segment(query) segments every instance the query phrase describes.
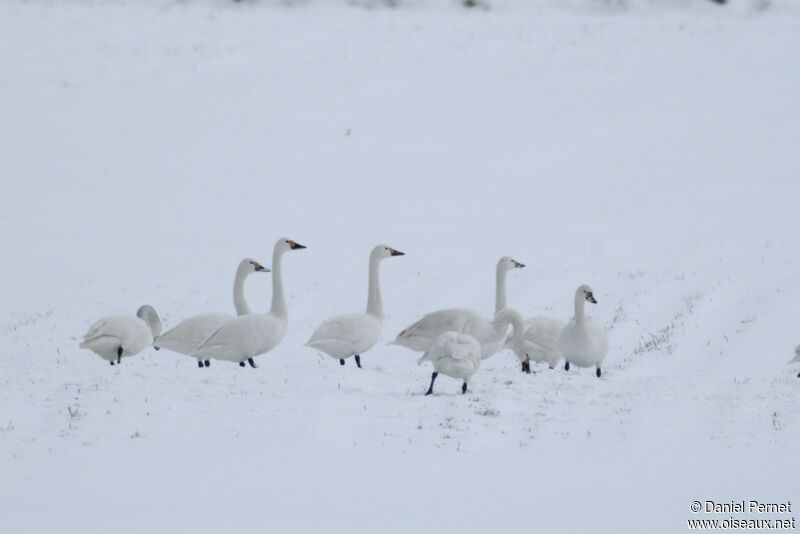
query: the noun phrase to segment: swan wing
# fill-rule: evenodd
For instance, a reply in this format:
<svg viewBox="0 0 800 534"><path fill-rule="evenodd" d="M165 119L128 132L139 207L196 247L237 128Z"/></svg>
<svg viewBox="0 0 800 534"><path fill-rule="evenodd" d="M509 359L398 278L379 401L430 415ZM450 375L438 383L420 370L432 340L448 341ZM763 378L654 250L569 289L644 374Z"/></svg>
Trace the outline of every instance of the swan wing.
<svg viewBox="0 0 800 534"><path fill-rule="evenodd" d="M171 329L163 334L156 340L155 345L181 354L192 355L207 339L227 322L235 318L231 315L220 313L206 313L187 318Z"/></svg>
<svg viewBox="0 0 800 534"><path fill-rule="evenodd" d="M337 357L345 357L363 352L373 347L379 341L381 328L379 321L370 315L362 313L355 313L336 316L322 323L314 332L306 345Z"/></svg>
<svg viewBox="0 0 800 534"><path fill-rule="evenodd" d="M268 351L275 347L280 341L285 333L285 322L270 314L250 314L233 318L224 324L198 347L196 355L235 360L258 355Z"/></svg>

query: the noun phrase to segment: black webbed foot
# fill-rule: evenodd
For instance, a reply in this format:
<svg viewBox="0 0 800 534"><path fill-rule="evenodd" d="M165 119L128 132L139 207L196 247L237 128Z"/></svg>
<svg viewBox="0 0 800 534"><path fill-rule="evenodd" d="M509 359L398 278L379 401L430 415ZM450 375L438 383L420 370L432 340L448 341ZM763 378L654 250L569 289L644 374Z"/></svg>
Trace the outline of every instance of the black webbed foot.
<svg viewBox="0 0 800 534"><path fill-rule="evenodd" d="M239 366L241 367L245 367L245 363L246 362L242 361L240 363L239 361Z"/></svg>
<svg viewBox="0 0 800 534"><path fill-rule="evenodd" d="M340 359L339 362L340 362L340 366L344 366L345 365L345 361L344 359Z"/></svg>
<svg viewBox="0 0 800 534"><path fill-rule="evenodd" d="M564 368L565 371L569 371L570 367L570 365L569 361L566 361Z"/></svg>
<svg viewBox="0 0 800 534"><path fill-rule="evenodd" d="M596 375L599 379L602 375L602 373L601 368L598 367L596 370Z"/></svg>
<svg viewBox="0 0 800 534"><path fill-rule="evenodd" d="M205 360L204 363L205 367L210 367L210 362L209 360Z"/></svg>
<svg viewBox="0 0 800 534"><path fill-rule="evenodd" d="M465 394L467 391L467 382L464 382L461 389L462 390L462 394Z"/></svg>
<svg viewBox="0 0 800 534"><path fill-rule="evenodd" d="M204 366L203 361L199 360L198 361L198 366L199 368L203 368Z"/></svg>

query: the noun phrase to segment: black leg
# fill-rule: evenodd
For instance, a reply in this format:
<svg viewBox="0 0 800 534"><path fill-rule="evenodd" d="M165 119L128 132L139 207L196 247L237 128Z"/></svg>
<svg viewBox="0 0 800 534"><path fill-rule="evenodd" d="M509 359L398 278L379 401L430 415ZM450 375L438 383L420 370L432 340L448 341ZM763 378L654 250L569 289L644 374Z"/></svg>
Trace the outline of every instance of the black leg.
<svg viewBox="0 0 800 534"><path fill-rule="evenodd" d="M204 363L205 367L210 367L210 362L209 360L205 360Z"/></svg>
<svg viewBox="0 0 800 534"><path fill-rule="evenodd" d="M199 360L198 361L198 367L203 368L204 366L203 361Z"/></svg>
<svg viewBox="0 0 800 534"><path fill-rule="evenodd" d="M117 364L120 364L121 362L121 357L123 350L124 349L120 346L117 351Z"/></svg>
<svg viewBox="0 0 800 534"><path fill-rule="evenodd" d="M564 367L565 371L569 371L570 367L570 363L567 360Z"/></svg>
<svg viewBox="0 0 800 534"><path fill-rule="evenodd" d="M245 367L245 363L246 362L242 361L240 363L239 361L239 366L241 367Z"/></svg>
<svg viewBox="0 0 800 534"><path fill-rule="evenodd" d="M527 374L530 374L531 372L530 362L528 361L522 363L522 371Z"/></svg>
<svg viewBox="0 0 800 534"><path fill-rule="evenodd" d="M340 359L339 361L341 366L344 366L345 365L345 361L344 359Z"/></svg>
<svg viewBox="0 0 800 534"><path fill-rule="evenodd" d="M599 379L600 376L601 378L602 372L600 367L597 367L596 371L596 375Z"/></svg>
<svg viewBox="0 0 800 534"><path fill-rule="evenodd" d="M433 372L432 375L430 386L428 390L425 395L431 395L433 392L433 386L434 382L438 375L438 372Z"/></svg>
<svg viewBox="0 0 800 534"><path fill-rule="evenodd" d="M112 361L109 362L111 366L115 365L116 364Z"/></svg>
<svg viewBox="0 0 800 534"><path fill-rule="evenodd" d="M362 368L361 366L360 355L356 354L357 355L354 355L355 360L358 368Z"/></svg>
<svg viewBox="0 0 800 534"><path fill-rule="evenodd" d="M161 350L160 349L160 347L156 346L152 347L157 351Z"/></svg>
<svg viewBox="0 0 800 534"><path fill-rule="evenodd" d="M797 377L800 378L800 373L798 373Z"/></svg>
<svg viewBox="0 0 800 534"><path fill-rule="evenodd" d="M467 382L465 381L462 386L462 394L465 394L467 391Z"/></svg>
<svg viewBox="0 0 800 534"><path fill-rule="evenodd" d="M254 358L248 358L248 361L249 365L253 368L257 368L257 367L253 359Z"/></svg>

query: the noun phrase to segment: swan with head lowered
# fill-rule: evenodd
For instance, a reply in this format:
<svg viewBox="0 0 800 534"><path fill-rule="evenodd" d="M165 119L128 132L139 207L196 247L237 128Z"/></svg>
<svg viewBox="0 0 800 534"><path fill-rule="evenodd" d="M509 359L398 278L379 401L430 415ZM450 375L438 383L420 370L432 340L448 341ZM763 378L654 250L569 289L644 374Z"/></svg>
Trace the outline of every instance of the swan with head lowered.
<svg viewBox="0 0 800 534"><path fill-rule="evenodd" d="M592 289L587 285L581 285L575 292L574 301L575 317L565 325L560 334L558 345L559 349L565 360L565 370L569 370L571 364L581 367L596 367L596 377L602 376L601 365L608 352L608 340L605 328L591 321L585 314L585 301L596 304Z"/></svg>
<svg viewBox="0 0 800 534"><path fill-rule="evenodd" d="M136 316L118 315L103 318L94 323L83 337L80 347L93 351L112 365L121 363L122 357L136 355L153 343L153 339L160 334L162 326L161 320L154 308L148 305L144 305L137 310Z"/></svg>
<svg viewBox="0 0 800 534"><path fill-rule="evenodd" d="M210 361L201 359L196 353L201 344L228 321L234 318L232 315L223 313L204 313L185 319L159 337L153 345L157 349L164 348L171 351L197 358L198 368L210 367ZM249 314L251 311L244 295L244 282L248 275L257 272L270 272L270 269L264 267L258 262L249 258L245 258L240 262L235 275L233 289L233 299L236 312L238 316Z"/></svg>
<svg viewBox="0 0 800 534"><path fill-rule="evenodd" d="M253 358L269 351L276 347L285 335L288 319L282 279L282 257L286 252L307 248L292 240L283 238L277 241L274 247L272 263L273 289L271 308L268 313L253 313L237 317L228 321L206 339L196 351L196 357L204 359L214 358L215 359L236 362L243 368L247 361L251 367L256 367Z"/></svg>
<svg viewBox="0 0 800 534"><path fill-rule="evenodd" d="M418 365L430 360L434 369L429 387L425 395L433 395L433 384L440 373L455 378L463 380L461 391L464 395L467 390L469 380L477 371L480 366L481 359L481 346L475 338L469 335L451 331L441 333L418 361Z"/></svg>
<svg viewBox="0 0 800 534"><path fill-rule="evenodd" d="M466 308L452 308L429 313L422 318L402 331L392 343L420 352L428 350L440 334L447 331L451 331L470 335L476 339L481 346L482 358L487 358L497 352L505 340L507 329L507 323L505 329L496 326L494 322L474 311ZM524 267L523 264L509 257L503 257L498 262L496 272L496 313L504 309L506 305L506 274L511 270Z"/></svg>
<svg viewBox="0 0 800 534"><path fill-rule="evenodd" d="M322 323L313 333L306 346L322 351L335 359L339 359L340 365L345 365L345 359L354 356L357 367L361 368L360 356L374 346L380 338L383 319L383 309L379 278L379 265L382 260L394 256L401 256L405 254L385 245L378 245L372 249L369 259L368 294L366 312L338 315Z"/></svg>
<svg viewBox="0 0 800 534"><path fill-rule="evenodd" d="M512 350L521 362L523 372L531 373L530 362L546 362L552 370L561 358L558 348L558 342L564 322L555 318L541 317L524 320L518 312L509 308L512 330L506 340L504 347Z"/></svg>

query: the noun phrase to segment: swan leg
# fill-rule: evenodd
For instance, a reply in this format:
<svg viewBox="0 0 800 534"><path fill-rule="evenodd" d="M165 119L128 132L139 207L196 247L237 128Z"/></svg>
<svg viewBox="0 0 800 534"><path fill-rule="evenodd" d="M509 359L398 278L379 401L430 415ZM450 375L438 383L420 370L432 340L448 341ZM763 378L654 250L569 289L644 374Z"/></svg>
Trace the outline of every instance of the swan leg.
<svg viewBox="0 0 800 534"><path fill-rule="evenodd" d="M111 366L114 366L115 365L114 361L111 361L109 362Z"/></svg>
<svg viewBox="0 0 800 534"><path fill-rule="evenodd" d="M204 363L205 367L210 367L210 362L209 360L205 360Z"/></svg>
<svg viewBox="0 0 800 534"><path fill-rule="evenodd" d="M798 373L797 377L800 378L800 373Z"/></svg>
<svg viewBox="0 0 800 534"><path fill-rule="evenodd" d="M601 368L599 367L597 367L596 371L596 375L599 379L601 377L602 373Z"/></svg>
<svg viewBox="0 0 800 534"><path fill-rule="evenodd" d="M257 367L253 359L254 358L248 358L248 361L249 365L253 368L257 368Z"/></svg>
<svg viewBox="0 0 800 534"><path fill-rule="evenodd" d="M354 354L355 361L357 365L358 368L362 368L360 359L360 355L356 354L355 356Z"/></svg>
<svg viewBox="0 0 800 534"><path fill-rule="evenodd" d="M123 350L124 349L120 346L117 351L117 364L121 364L121 357Z"/></svg>
<svg viewBox="0 0 800 534"><path fill-rule="evenodd" d="M244 361L240 361L239 364L240 367L245 367L245 363Z"/></svg>
<svg viewBox="0 0 800 534"><path fill-rule="evenodd" d="M432 375L431 382L428 390L425 395L431 395L433 392L433 385L438 375L438 372L433 372Z"/></svg>
<svg viewBox="0 0 800 534"><path fill-rule="evenodd" d="M569 371L570 367L570 365L569 361L566 361L564 367L565 371Z"/></svg>
<svg viewBox="0 0 800 534"><path fill-rule="evenodd" d="M522 363L522 372L526 373L527 374L531 374L530 362L528 361L526 361Z"/></svg>
<svg viewBox="0 0 800 534"><path fill-rule="evenodd" d="M462 389L462 394L465 394L467 391L467 382L465 381L462 386L461 391Z"/></svg>
<svg viewBox="0 0 800 534"><path fill-rule="evenodd" d="M202 360L198 360L198 367L203 369L204 365Z"/></svg>

